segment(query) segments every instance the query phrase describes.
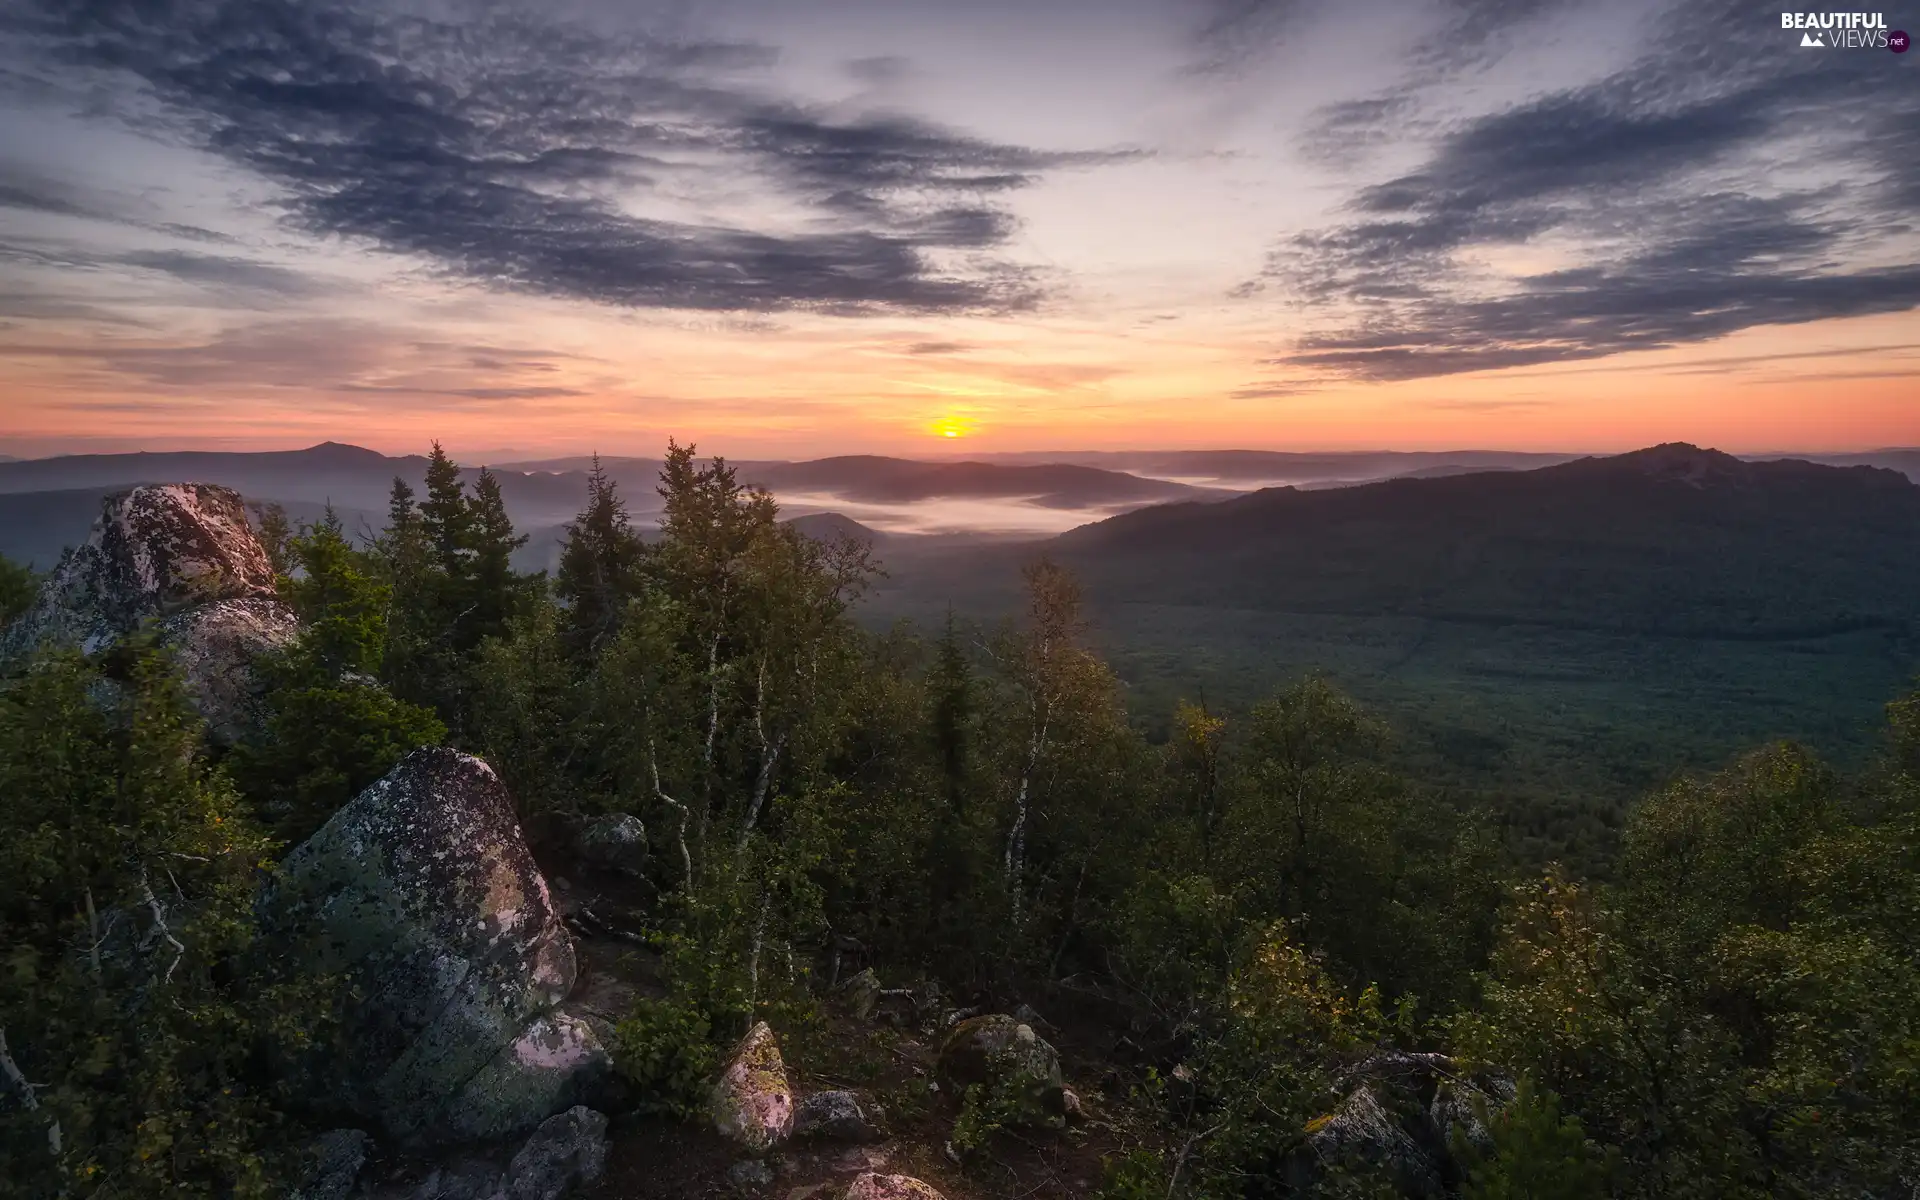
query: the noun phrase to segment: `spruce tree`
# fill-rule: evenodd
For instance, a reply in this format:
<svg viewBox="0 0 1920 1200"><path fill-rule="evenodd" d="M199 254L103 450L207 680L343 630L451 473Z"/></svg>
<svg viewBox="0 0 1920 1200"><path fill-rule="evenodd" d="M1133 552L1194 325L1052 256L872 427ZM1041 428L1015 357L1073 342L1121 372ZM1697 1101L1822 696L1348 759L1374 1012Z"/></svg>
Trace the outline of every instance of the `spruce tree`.
<svg viewBox="0 0 1920 1200"><path fill-rule="evenodd" d="M505 636L509 620L521 606L523 580L512 568L511 555L529 540L526 535L517 535L505 508L498 478L483 466L468 504L471 547L471 611L457 633L456 644L464 653L473 650L483 638Z"/></svg>
<svg viewBox="0 0 1920 1200"><path fill-rule="evenodd" d="M632 528L624 500L619 496L614 482L606 475L596 453L588 479L588 503L568 528L562 548L555 592L568 605L564 637L570 651L590 654L618 631L621 611L639 589L639 573L644 547L637 532Z"/></svg>
<svg viewBox="0 0 1920 1200"><path fill-rule="evenodd" d="M426 473L427 498L420 506L423 535L433 565L451 580L462 583L469 578L474 513L461 479L459 465L450 458L436 440L433 445Z"/></svg>

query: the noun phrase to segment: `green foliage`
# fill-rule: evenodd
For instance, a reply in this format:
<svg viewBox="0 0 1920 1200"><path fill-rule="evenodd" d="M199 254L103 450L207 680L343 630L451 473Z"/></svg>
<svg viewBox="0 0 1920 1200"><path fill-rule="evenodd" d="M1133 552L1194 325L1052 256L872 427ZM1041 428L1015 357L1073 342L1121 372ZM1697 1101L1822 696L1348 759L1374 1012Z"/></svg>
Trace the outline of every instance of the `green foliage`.
<svg viewBox="0 0 1920 1200"><path fill-rule="evenodd" d="M421 746L440 744L447 728L429 709L400 700L376 685L348 680L306 683L286 680L268 694L269 715L262 735L237 747L232 759L235 778L272 824L278 838L297 844L366 787L386 774L404 755Z"/></svg>
<svg viewBox="0 0 1920 1200"><path fill-rule="evenodd" d="M721 1065L722 1049L715 1041L709 1015L687 1001L644 997L636 1001L627 1016L616 1025L615 1057L618 1070L635 1085L642 1110L693 1119L703 1111L707 1090Z"/></svg>
<svg viewBox="0 0 1920 1200"><path fill-rule="evenodd" d="M254 517L254 529L276 575L285 576L293 571L293 560L290 545L294 532L284 507L276 502L255 503L248 506Z"/></svg>
<svg viewBox="0 0 1920 1200"><path fill-rule="evenodd" d="M325 1030L316 981L295 984L252 951L254 872L270 848L225 780L201 754L201 733L165 656L138 647L121 658L122 675L107 681L76 655L44 655L0 694L0 936L0 1031L11 1062L32 1091L27 1105L18 1080L0 1085L8 1095L0 1110L0 1194L31 1196L277 1195L287 1155L281 1105L299 1083L258 1069L273 1053L292 1053Z"/></svg>
<svg viewBox="0 0 1920 1200"><path fill-rule="evenodd" d="M38 583L33 571L0 555L0 629L32 605L37 594Z"/></svg>
<svg viewBox="0 0 1920 1200"><path fill-rule="evenodd" d="M232 761L235 778L282 839L297 843L414 748L443 741L447 728L431 710L395 697L376 682L386 665L392 592L374 560L351 547L330 507L321 523L289 539L286 550L299 574L283 579L282 591L306 625L293 647L259 665L268 685L264 730L236 748Z"/></svg>
<svg viewBox="0 0 1920 1200"><path fill-rule="evenodd" d="M510 636L510 625L545 588L540 577L525 578L512 571L511 554L528 539L514 533L497 477L482 468L470 496L459 467L436 441L426 471L426 498L416 508L411 487L396 478L390 501L389 527L375 547L375 559L393 597L388 609L388 629L394 652L388 656L383 678L403 700L431 708L463 744L470 737L479 712L471 673L484 641Z"/></svg>
<svg viewBox="0 0 1920 1200"><path fill-rule="evenodd" d="M644 547L613 481L605 474L596 453L588 479L588 505L568 527L562 546L555 584L555 595L567 605L565 642L574 654L591 654L617 632L626 606L640 592Z"/></svg>
<svg viewBox="0 0 1920 1200"><path fill-rule="evenodd" d="M1835 780L1800 750L1775 746L1705 780L1683 781L1646 802L1629 829L1626 875L1612 899L1554 875L1518 893L1479 1010L1461 1014L1454 1031L1470 1054L1534 1076L1558 1092L1596 1138L1621 1148L1624 1194L1656 1196L1852 1195L1894 1187L1920 1164L1920 1026L1915 921L1920 912L1920 833L1902 805L1870 799L1842 805ZM1847 808L1876 815L1874 823L1855 824ZM1873 786L1900 789L1898 774Z"/></svg>
<svg viewBox="0 0 1920 1200"><path fill-rule="evenodd" d="M383 668L386 651L386 625L392 597L390 586L378 577L347 540L337 516L329 505L320 524L304 530L287 540L285 554L299 574L283 577L281 592L307 626L295 657L300 672L336 677L349 672L374 676Z"/></svg>
<svg viewBox="0 0 1920 1200"><path fill-rule="evenodd" d="M1587 1140L1578 1118L1561 1114L1558 1096L1537 1090L1529 1079L1520 1079L1515 1098L1491 1113L1479 1102L1476 1115L1490 1133L1491 1149L1484 1152L1459 1138L1453 1150L1467 1168L1467 1177L1460 1191L1463 1200L1602 1200L1609 1195L1610 1164L1606 1156Z"/></svg>

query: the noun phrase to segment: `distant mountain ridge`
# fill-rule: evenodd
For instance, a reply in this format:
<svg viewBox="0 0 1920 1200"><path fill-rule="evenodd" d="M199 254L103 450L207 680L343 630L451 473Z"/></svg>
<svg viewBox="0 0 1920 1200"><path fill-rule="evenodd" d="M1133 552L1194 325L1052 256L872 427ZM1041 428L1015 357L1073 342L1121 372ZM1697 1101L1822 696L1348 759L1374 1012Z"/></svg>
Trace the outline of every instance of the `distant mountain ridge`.
<svg viewBox="0 0 1920 1200"><path fill-rule="evenodd" d="M1539 469L1392 480L1340 490L1267 489L1213 505L1176 504L1122 515L1063 534L1049 548L1084 572L1090 593L1128 602L1413 616L1458 621L1525 623L1646 633L1742 637L1802 636L1864 626L1901 626L1920 617L1920 486L1894 470L1869 466L1836 467L1795 460L1749 461L1682 443L1617 456L1584 459Z"/></svg>

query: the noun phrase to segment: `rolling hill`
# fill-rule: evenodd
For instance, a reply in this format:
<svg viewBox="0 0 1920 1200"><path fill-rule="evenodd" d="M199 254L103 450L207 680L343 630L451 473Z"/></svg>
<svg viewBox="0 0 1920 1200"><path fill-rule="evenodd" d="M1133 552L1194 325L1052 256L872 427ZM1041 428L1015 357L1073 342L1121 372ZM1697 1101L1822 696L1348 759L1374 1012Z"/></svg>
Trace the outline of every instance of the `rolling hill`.
<svg viewBox="0 0 1920 1200"><path fill-rule="evenodd" d="M1143 720L1162 721L1179 695L1240 711L1281 682L1323 673L1384 714L1397 729L1407 767L1426 780L1482 794L1511 815L1529 852L1595 863L1608 859L1621 806L1680 769L1713 766L1772 737L1792 737L1848 761L1872 753L1881 707L1912 682L1920 650L1920 487L1891 469L1745 460L1685 445L1538 468L1401 479L1339 489L1269 489L1219 503L1166 505L1111 518L1047 540L959 547L939 557L888 546L881 555L890 570L866 606L876 627L905 617L933 629L948 610L993 616L1017 610L1020 563L1045 553L1073 567L1084 583L1096 642L1116 665Z"/></svg>
<svg viewBox="0 0 1920 1200"><path fill-rule="evenodd" d="M1635 633L1738 638L1801 637L1909 624L1920 592L1920 487L1892 470L1865 466L1841 468L1790 460L1751 462L1685 445L1536 469L1400 479L1339 490L1268 489L1219 504L1166 506L1120 516L1064 534L1051 545L1057 556L1083 569L1091 592L1128 601L1302 612L1408 616L1493 625L1523 623Z"/></svg>

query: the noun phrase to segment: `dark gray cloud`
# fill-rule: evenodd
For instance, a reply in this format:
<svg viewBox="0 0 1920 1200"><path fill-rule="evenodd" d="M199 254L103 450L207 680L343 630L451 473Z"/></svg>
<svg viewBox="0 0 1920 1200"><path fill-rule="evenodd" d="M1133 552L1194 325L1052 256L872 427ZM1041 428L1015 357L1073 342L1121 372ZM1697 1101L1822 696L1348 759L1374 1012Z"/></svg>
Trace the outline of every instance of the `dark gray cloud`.
<svg viewBox="0 0 1920 1200"><path fill-rule="evenodd" d="M128 211L124 201L46 178L12 163L0 163L0 208L37 214L117 224L191 241L207 243L227 243L233 240L226 235L197 226L146 219Z"/></svg>
<svg viewBox="0 0 1920 1200"><path fill-rule="evenodd" d="M180 250L132 251L111 260L123 265L160 272L182 281L217 288L269 293L287 297L311 296L325 289L312 277L280 266L237 257L209 255Z"/></svg>
<svg viewBox="0 0 1920 1200"><path fill-rule="evenodd" d="M922 356L936 356L963 353L973 348L970 344L956 341L923 341L914 343L906 347L905 352L911 355Z"/></svg>
<svg viewBox="0 0 1920 1200"><path fill-rule="evenodd" d="M1201 0L1193 30L1197 58L1189 68L1196 73L1213 74L1238 70L1268 51L1309 7L1311 0Z"/></svg>
<svg viewBox="0 0 1920 1200"><path fill-rule="evenodd" d="M1728 37L1687 37L1688 30L1751 27L1757 42L1770 32L1746 5L1677 8L1640 62L1593 85L1552 93L1465 123L1439 139L1419 168L1353 193L1347 223L1294 236L1272 253L1264 279L1340 316L1336 324L1300 341L1286 363L1367 379L1403 379L1574 359L1705 341L1756 326L1903 311L1920 305L1920 268L1910 235L1920 199L1920 94L1902 61L1884 53L1837 51L1804 55L1783 42L1765 55ZM1579 265L1499 280L1475 264L1478 251L1531 245L1577 260Z"/></svg>
<svg viewBox="0 0 1920 1200"><path fill-rule="evenodd" d="M524 7L470 3L443 21L345 0L6 0L0 18L26 52L141 83L168 108L174 134L256 172L284 188L287 221L308 234L360 239L437 264L453 275L484 284L619 305L718 310L1010 310L1033 304L1039 292L1028 273L995 257L1012 223L990 200L1051 170L1109 161L1114 155L1046 153L971 137L901 118L837 120L745 90L730 77L771 60L765 46L668 41L559 24ZM669 180L679 197L698 190L704 172L762 181L816 214L791 233L650 217L636 211Z"/></svg>
<svg viewBox="0 0 1920 1200"><path fill-rule="evenodd" d="M896 83L907 77L910 72L910 61L903 56L886 55L856 58L843 65L849 77L856 81L871 86L881 86Z"/></svg>

